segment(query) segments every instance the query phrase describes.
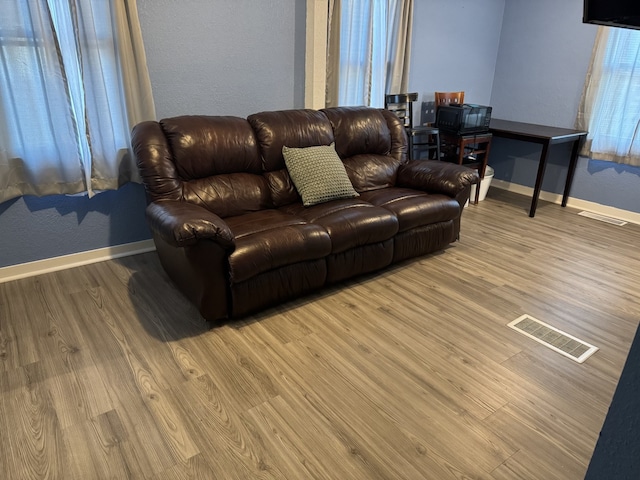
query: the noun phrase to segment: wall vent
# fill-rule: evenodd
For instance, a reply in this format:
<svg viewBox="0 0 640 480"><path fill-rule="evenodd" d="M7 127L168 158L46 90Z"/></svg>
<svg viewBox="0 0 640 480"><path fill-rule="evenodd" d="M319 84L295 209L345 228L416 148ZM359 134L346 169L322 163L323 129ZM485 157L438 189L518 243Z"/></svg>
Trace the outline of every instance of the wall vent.
<svg viewBox="0 0 640 480"><path fill-rule="evenodd" d="M577 214L579 215L597 220L618 226L622 226L628 223L626 221L612 217L607 216L592 212L586 211L582 211Z"/></svg>

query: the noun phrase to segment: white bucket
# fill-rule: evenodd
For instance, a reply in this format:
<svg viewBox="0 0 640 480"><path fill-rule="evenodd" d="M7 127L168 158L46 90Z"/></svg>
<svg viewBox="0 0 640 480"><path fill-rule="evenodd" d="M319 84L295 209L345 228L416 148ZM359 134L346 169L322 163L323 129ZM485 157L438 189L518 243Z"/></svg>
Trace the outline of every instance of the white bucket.
<svg viewBox="0 0 640 480"><path fill-rule="evenodd" d="M483 201L486 197L489 188L494 175L494 169L488 165L485 170L485 177L481 180L480 184L479 201ZM476 189L476 185L471 185L471 192L470 197L471 201L475 201Z"/></svg>

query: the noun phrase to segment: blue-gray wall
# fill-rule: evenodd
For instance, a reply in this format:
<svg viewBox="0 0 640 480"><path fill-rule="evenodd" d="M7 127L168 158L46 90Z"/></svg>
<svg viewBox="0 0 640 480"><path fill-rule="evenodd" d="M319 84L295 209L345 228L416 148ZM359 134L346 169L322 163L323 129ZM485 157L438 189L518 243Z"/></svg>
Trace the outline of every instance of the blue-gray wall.
<svg viewBox="0 0 640 480"><path fill-rule="evenodd" d="M186 114L230 115L245 117L257 111L302 107L304 103L304 65L306 0L139 0L137 2L158 118Z"/></svg>
<svg viewBox="0 0 640 480"><path fill-rule="evenodd" d="M409 88L410 92L420 92L419 102L433 101L435 91L464 91L466 103L490 104L503 20L505 0L415 0L414 5L414 17Z"/></svg>
<svg viewBox="0 0 640 480"><path fill-rule="evenodd" d="M421 92L422 100L431 99L435 90L465 90L467 101L492 104L496 117L572 127L596 28L581 23L582 0L419 0L415 2L415 15L410 90ZM158 118L195 113L244 116L259 111L303 106L305 0L137 0ZM24 197L0 204L0 267L151 238L144 221L145 200L142 186L130 184L117 191L100 194L93 198L56 196L42 198ZM575 177L572 196L636 212L640 211L640 170L582 159ZM498 178L531 187L538 153L534 145L495 140L491 160ZM565 176L567 152L553 151L544 189L559 192Z"/></svg>
<svg viewBox="0 0 640 480"><path fill-rule="evenodd" d="M512 120L573 128L596 33L597 27L582 23L583 0L510 0L505 3L504 18L491 99L494 117ZM640 212L640 169L609 162L580 158L573 182L571 197L633 212ZM494 139L490 162L495 171L494 178L530 187L534 186L541 146L503 139ZM556 193L562 193L571 151L566 144L552 147L542 190Z"/></svg>
<svg viewBox="0 0 640 480"><path fill-rule="evenodd" d="M10 200L0 204L0 267L23 263L143 240L150 238L150 233L146 225L144 215L145 202L144 189L138 184L129 183L117 191L108 191L95 196L90 199L85 196L67 196L59 195L43 197L26 196Z"/></svg>

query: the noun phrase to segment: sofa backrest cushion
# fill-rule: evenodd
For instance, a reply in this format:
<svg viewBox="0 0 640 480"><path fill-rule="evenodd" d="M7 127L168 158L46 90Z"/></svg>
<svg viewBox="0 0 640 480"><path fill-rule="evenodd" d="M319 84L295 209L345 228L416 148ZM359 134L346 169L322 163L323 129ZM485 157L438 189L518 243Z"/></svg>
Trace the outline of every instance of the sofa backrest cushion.
<svg viewBox="0 0 640 480"><path fill-rule="evenodd" d="M227 116L185 116L169 118L156 122L144 122L134 128L132 143L150 202L165 199L190 201L204 207L224 218L266 208L280 207L299 201L299 196L286 168L282 152L282 146L298 148L334 144L357 193L394 185L399 165L406 162L406 134L399 119L392 112L364 107L338 107L321 110L291 110L257 113L245 119Z"/></svg>
<svg viewBox="0 0 640 480"><path fill-rule="evenodd" d="M253 130L246 119L227 116L182 116L161 120L160 124L169 146L177 175L182 182L182 196L184 200L203 206L223 218L268 208L272 205L267 185L262 173L261 159Z"/></svg>
<svg viewBox="0 0 640 480"><path fill-rule="evenodd" d="M263 176L249 173L236 173L232 174L223 174L183 183L184 200L204 207L222 218L236 216L269 208L273 206L267 185Z"/></svg>
<svg viewBox="0 0 640 480"><path fill-rule="evenodd" d="M262 156L263 168L266 172L274 171L286 168L282 152L282 146L297 148L313 146L329 145L334 142L332 127L326 116L319 111L301 109L299 110L288 110L257 113L249 116L248 121L253 128L259 144Z"/></svg>
<svg viewBox="0 0 640 480"><path fill-rule="evenodd" d="M160 123L170 146L178 174L185 181L202 178L214 175L243 172L261 174L261 168L260 157L255 136L250 126L246 120L238 117L222 116L181 116L161 120Z"/></svg>
<svg viewBox="0 0 640 480"><path fill-rule="evenodd" d="M330 121L333 129L336 142L336 150L343 161L348 174L356 191L361 192L394 186L396 182L397 172L400 165L406 161L406 135L398 118L392 112L364 107L335 107L322 110Z"/></svg>
<svg viewBox="0 0 640 480"><path fill-rule="evenodd" d="M332 128L330 123L324 114L316 110L300 109L256 113L248 117L248 121L254 130L261 152L264 175L270 190L272 201L276 207L287 205L301 200L288 173L282 153L283 146L298 148L314 146L330 145L334 141Z"/></svg>

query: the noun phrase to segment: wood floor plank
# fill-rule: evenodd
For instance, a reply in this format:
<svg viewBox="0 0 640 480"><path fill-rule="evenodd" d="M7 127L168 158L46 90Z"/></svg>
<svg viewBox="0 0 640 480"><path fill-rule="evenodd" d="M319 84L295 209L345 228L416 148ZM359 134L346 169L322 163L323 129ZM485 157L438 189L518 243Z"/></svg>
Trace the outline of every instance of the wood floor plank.
<svg viewBox="0 0 640 480"><path fill-rule="evenodd" d="M74 452L71 458L70 473L76 478L130 478L136 470L127 463L125 452L128 446L126 437L110 424L117 415L116 411L109 411L81 423L77 423L64 430L64 436L68 451ZM140 476L145 471L138 469L136 473Z"/></svg>
<svg viewBox="0 0 640 480"><path fill-rule="evenodd" d="M0 373L18 366L17 355L15 351L15 343L13 340L13 326L9 319L8 299L6 297L7 289L0 289Z"/></svg>
<svg viewBox="0 0 640 480"><path fill-rule="evenodd" d="M190 458L186 462L181 462L153 477L154 479L161 480L209 480L219 478L211 467L206 459L201 453ZM231 475L225 477L231 479Z"/></svg>
<svg viewBox="0 0 640 480"><path fill-rule="evenodd" d="M376 431L384 433L375 456L385 457L386 453L393 452L395 462L410 451L412 460L420 459L413 465L425 468L419 475L408 474L402 466L395 465L397 471L386 471L387 478L394 478L404 471L408 478L420 478L428 472L442 471L442 478L451 478L451 472L455 472L455 467L439 458L437 451L459 451L459 445L452 445L452 440L456 438L454 425L440 425L438 418L438 409L431 410L428 398L419 398L419 393L411 395L411 389L406 387L397 388L388 376L384 376L376 383L371 381L367 387L358 389L357 385L368 381L360 372L353 370L342 376L339 368L324 368L317 363L331 363L338 355L335 351L323 355L314 348L322 343L314 335L313 348L302 341L287 345L288 349L295 348L296 363L289 366L286 360L290 354L283 357L265 352L261 357L266 361L275 362L274 370L281 372L281 377L295 387L288 390L303 390L304 399L297 408L307 412L307 418L318 415L322 418L331 419L331 425L350 425L349 430L338 430L336 434L347 447L357 452L370 451L375 446L362 447L360 438L361 432L370 429L371 418L377 418L381 425ZM368 473L369 477L381 475L385 468L366 458L362 460L373 470ZM339 364L345 366L347 362L360 365L356 358L359 354L355 352L348 360L342 359ZM350 408L325 409L325 405L343 405L346 401ZM390 401L395 391L402 391L407 398L400 398ZM471 470L477 467L468 455L464 461ZM418 418L427 419L422 431L416 422ZM468 439L474 435L465 428L457 427L465 432L463 436ZM386 402L377 401L378 396L385 398ZM394 466L394 461L388 459L389 466ZM366 347L359 353L366 355ZM406 430L404 434L399 430L404 426ZM363 417L363 412L368 412L368 416ZM311 374L304 375L309 369ZM260 337L267 336L261 332ZM489 445L483 441L483 446ZM491 465L499 464L501 460ZM488 448L493 450L493 445Z"/></svg>
<svg viewBox="0 0 640 480"><path fill-rule="evenodd" d="M253 436L251 426L244 420L243 413L235 409L235 400L233 396L221 391L218 382L211 378L210 374L206 374L188 383L175 391L176 397L180 400L186 423L194 434L201 452L208 453L209 463L217 478L284 478L281 466L269 458L259 437Z"/></svg>
<svg viewBox="0 0 640 480"><path fill-rule="evenodd" d="M336 432L327 419L313 415L299 398L285 400L281 397L277 397L251 409L248 414L267 443L271 451L286 451L293 469L296 465L301 471L297 473L296 478L324 479L333 477L340 478L361 479L373 478L373 473L359 458L356 451L348 447L343 436ZM316 443L316 438L323 438L324 442ZM298 414L304 407L305 415ZM308 447L314 445L313 449Z"/></svg>
<svg viewBox="0 0 640 480"><path fill-rule="evenodd" d="M11 417L17 415L11 402L11 390L17 387L10 385L10 379L6 371L0 369L0 432L10 432L9 428L12 422ZM0 451L0 463L2 475L8 478L13 478L18 476L16 469L19 468L19 461L13 453L12 448L12 442L16 441L8 435L2 441Z"/></svg>
<svg viewBox="0 0 640 480"><path fill-rule="evenodd" d="M126 333L117 311L112 310L112 304L103 303L98 297L92 297L97 300L93 305L100 308L93 309L95 314L107 328L122 354L122 358L126 363L126 373L134 382L138 393L151 413L165 440L179 460L185 461L200 452L183 427L183 422L179 418L168 394L171 382L165 378L172 369L167 368L159 369L139 350L133 347Z"/></svg>
<svg viewBox="0 0 640 480"><path fill-rule="evenodd" d="M322 408L323 402L316 397L315 388L318 382L311 380L313 386L309 386L304 379L297 374L295 367L290 371L288 363L276 350L281 349L289 349L294 345L290 343L283 345L278 341L277 335L273 335L268 326L257 329L246 329L240 339L247 344L249 348L260 352L260 359L265 369L272 372L274 378L288 386L286 400L279 397L271 400L250 410L254 415L259 411L265 422L275 422L276 415L284 422L294 425L299 423L302 427L296 430L296 439L303 438L302 444L296 443L291 449L298 451L305 460L305 466L309 466L308 458L316 455L319 460L331 472L330 476L321 478L398 478L397 464L395 474L385 473L385 469L373 462L366 453L370 450L361 445L359 429L353 430L353 426L346 424L332 412ZM268 415L265 411L266 406L274 406L278 402L278 414ZM413 476L407 472L399 478L420 478L424 476L411 468ZM308 477L319 474L316 467L311 467ZM437 474L441 466L433 463L431 471ZM349 412L361 405L357 401L352 403ZM298 419L284 416L294 412ZM380 432L382 439L389 433L385 428L385 433ZM395 449L386 448L387 452L383 457ZM301 357L296 356L296 364L301 361ZM321 379L315 372L311 377ZM419 447L419 453L424 453L423 449ZM440 478L451 478L449 474ZM284 358L290 357L285 353ZM318 442L319 437L324 441Z"/></svg>
<svg viewBox="0 0 640 480"><path fill-rule="evenodd" d="M234 340L235 334L233 330L224 328L219 331L214 335L208 335L204 341L210 354L216 371L212 374L212 378L220 383L222 388L229 396L236 399L239 411L245 411L270 399L280 394L278 387L273 381L270 375L262 369L254 352L240 349Z"/></svg>
<svg viewBox="0 0 640 480"><path fill-rule="evenodd" d="M90 478L147 479L403 479L582 479L640 319L640 225L619 227L578 216L576 210L542 202L534 219L527 216L529 199L507 192L492 190L486 200L464 210L461 239L442 252L405 262L245 318L214 326L202 322L194 306L175 288L152 252L0 284L0 478L84 480ZM505 326L525 312L601 348L583 364L577 364Z"/></svg>
<svg viewBox="0 0 640 480"><path fill-rule="evenodd" d="M311 382L301 378L295 380L304 392L302 407L308 417L314 418L316 422L320 422L329 433L327 438L338 442L339 450L349 453L350 468L361 473L356 476L366 478L419 478L423 475L419 464L411 464L402 453L415 451L413 446L397 427L384 415L380 415L373 405L344 383L333 376L322 378L315 372L316 382ZM286 397L290 402L295 403L293 399Z"/></svg>
<svg viewBox="0 0 640 480"><path fill-rule="evenodd" d="M491 472L491 478L498 480L529 479L548 479L552 480L583 479L587 466L564 448L558 448L557 444L550 445L548 434L523 423L520 417L511 413L506 408L493 415L491 421L492 428L501 431L512 443L522 445L522 448ZM514 421L519 425L517 429L510 428Z"/></svg>
<svg viewBox="0 0 640 480"><path fill-rule="evenodd" d="M9 460L8 472L12 472L13 478L66 478L68 470L69 452L65 450L62 440L61 430L53 404L43 384L43 370L41 364L33 363L4 373L4 379L2 387L2 409L6 429L3 433L2 448L7 449L5 455Z"/></svg>
<svg viewBox="0 0 640 480"><path fill-rule="evenodd" d="M4 355L2 358L5 370L28 365L39 361L41 353L38 348L39 326L39 319L32 314L28 292L30 292L34 282L33 277L4 284L4 314L1 327L3 332L2 337Z"/></svg>
<svg viewBox="0 0 640 480"><path fill-rule="evenodd" d="M384 362L392 366L385 368L395 368L400 370L411 379L420 382L426 380L436 383L435 392L443 396L443 404L456 410L468 412L477 418L483 418L507 403L506 396L500 384L488 381L482 364L461 351L457 350L454 345L446 340L418 335L407 322L404 329L388 328L389 325L397 324L403 320L402 310L389 310L385 308L379 311L380 321L375 324L357 325L350 329L354 333L347 336L350 343L355 338L368 340L370 348L386 358ZM426 329L430 320L425 319ZM341 322L344 329L345 323Z"/></svg>
<svg viewBox="0 0 640 480"><path fill-rule="evenodd" d="M305 345L316 360L324 359L327 365L318 370L318 375L328 379L326 387L343 384L340 390L332 393L340 397L354 389L353 401L357 402L359 408L373 408L386 426L379 431L394 431L387 423L407 430L440 453L460 451L460 440L464 437L465 455L461 461L491 469L514 451L492 432L485 430L477 419L464 408L458 398L451 396L448 385L426 368L420 373L418 369L408 372L407 363L411 364L411 357L402 355L392 359L377 357L374 364L367 362L358 364L359 368L347 368L357 362L358 357L354 354L344 355L318 340L312 344ZM403 445L404 437L394 437L392 444ZM403 397L393 400L393 391L403 391ZM444 415L449 419L445 425L439 421ZM419 418L424 419L424 423L414 421ZM376 392L388 393L384 397ZM359 412L353 420L359 417Z"/></svg>

